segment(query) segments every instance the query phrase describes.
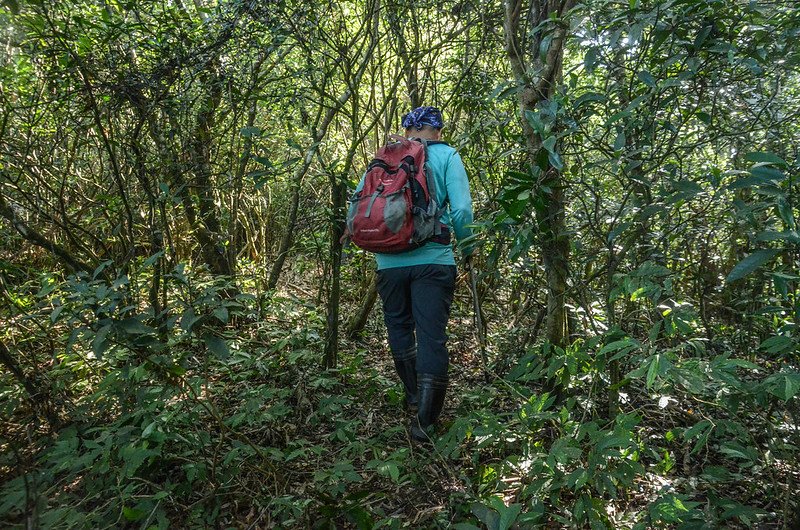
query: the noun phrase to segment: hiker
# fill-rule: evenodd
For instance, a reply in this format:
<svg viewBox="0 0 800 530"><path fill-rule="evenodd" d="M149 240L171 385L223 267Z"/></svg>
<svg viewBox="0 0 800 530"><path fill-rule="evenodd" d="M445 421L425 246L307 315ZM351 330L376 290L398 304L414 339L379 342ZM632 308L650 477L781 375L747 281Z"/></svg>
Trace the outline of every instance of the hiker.
<svg viewBox="0 0 800 530"><path fill-rule="evenodd" d="M411 424L411 437L417 441L429 441L443 407L448 381L448 357L446 328L455 287L456 263L450 240L451 232L459 242L472 234L469 225L474 221L467 175L461 159L456 150L440 139L444 124L441 110L427 106L414 109L402 118L406 138L423 140L427 145L425 154L435 190L436 206L442 208L435 215L439 218L434 235L418 248L394 253L375 252L377 267L377 288L382 301L390 348L396 370L404 386L406 407L417 413ZM372 199L363 217L370 217L375 197L361 197L359 193L364 187L369 168L356 190L354 201ZM372 195L380 195L384 188L382 183ZM348 216L348 229L352 228L350 221L352 213ZM469 256L464 256L467 267Z"/></svg>

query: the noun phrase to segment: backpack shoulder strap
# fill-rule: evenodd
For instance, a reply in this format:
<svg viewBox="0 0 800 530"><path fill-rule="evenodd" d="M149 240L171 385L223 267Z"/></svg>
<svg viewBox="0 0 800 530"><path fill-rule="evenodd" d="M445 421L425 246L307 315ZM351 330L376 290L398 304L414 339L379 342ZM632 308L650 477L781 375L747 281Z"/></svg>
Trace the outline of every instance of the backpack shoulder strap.
<svg viewBox="0 0 800 530"><path fill-rule="evenodd" d="M418 142L423 146L424 160L424 164L423 169L429 194L432 200L436 202L436 186L435 179L429 169L428 160L428 149L429 141L423 138L410 137L409 140ZM437 207L438 209L438 202Z"/></svg>
<svg viewBox="0 0 800 530"><path fill-rule="evenodd" d="M433 201L437 201L437 208L438 204L436 190L436 184L435 179L428 163L428 141L424 139L419 139L420 143L423 145L424 159L424 165L423 170L426 177L427 184L429 193Z"/></svg>
<svg viewBox="0 0 800 530"><path fill-rule="evenodd" d="M423 145L424 159L424 164L423 171L425 176L430 198L430 203L432 207L429 212L434 218L434 237L442 236L442 224L439 220L444 210L443 206L438 204L435 176L430 168L428 161L428 140L420 138L416 140Z"/></svg>

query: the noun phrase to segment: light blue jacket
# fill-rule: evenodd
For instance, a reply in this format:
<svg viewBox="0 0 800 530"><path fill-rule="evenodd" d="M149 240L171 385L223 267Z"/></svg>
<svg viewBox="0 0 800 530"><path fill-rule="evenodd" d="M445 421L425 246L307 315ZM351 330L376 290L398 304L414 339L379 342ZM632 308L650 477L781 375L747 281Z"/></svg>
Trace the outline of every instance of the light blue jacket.
<svg viewBox="0 0 800 530"><path fill-rule="evenodd" d="M472 203L467 175L461 158L454 148L443 142L429 142L427 152L427 163L435 179L437 204L445 204L445 211L441 218L442 223L449 227L456 240L460 241L473 234L468 226L473 222ZM429 242L421 247L407 252L396 254L375 253L378 270L398 267L433 264L446 265L456 265L452 246ZM365 183L363 176L355 191L360 191Z"/></svg>

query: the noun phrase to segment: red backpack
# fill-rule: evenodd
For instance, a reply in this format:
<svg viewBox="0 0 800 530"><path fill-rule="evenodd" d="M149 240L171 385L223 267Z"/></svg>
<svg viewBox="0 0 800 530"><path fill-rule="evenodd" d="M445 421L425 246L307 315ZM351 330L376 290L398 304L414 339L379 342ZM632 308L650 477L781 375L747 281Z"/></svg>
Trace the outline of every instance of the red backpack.
<svg viewBox="0 0 800 530"><path fill-rule="evenodd" d="M436 202L435 181L426 164L427 144L425 140L409 139L392 135L394 140L379 150L367 168L363 188L352 196L347 218L347 226L353 243L364 250L381 253L400 253L417 248L431 240L445 244L449 244L449 231L439 220L443 210Z"/></svg>

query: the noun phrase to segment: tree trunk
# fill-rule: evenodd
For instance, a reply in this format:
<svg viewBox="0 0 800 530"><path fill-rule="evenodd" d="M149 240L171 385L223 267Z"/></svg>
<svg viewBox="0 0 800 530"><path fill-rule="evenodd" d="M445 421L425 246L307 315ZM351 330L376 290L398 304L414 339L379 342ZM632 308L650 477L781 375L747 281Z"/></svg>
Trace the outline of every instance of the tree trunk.
<svg viewBox="0 0 800 530"><path fill-rule="evenodd" d="M547 305L547 317L545 325L546 336L549 342L556 346L563 348L567 345L569 336L568 321L568 312L566 304L566 298L568 271L569 247L570 243L566 234L565 213L565 202L563 192L563 180L560 173L554 172L554 177L548 180L552 189L552 193L546 207L547 211L547 217L541 225L545 227L542 246L543 260L548 290Z"/></svg>
<svg viewBox="0 0 800 530"><path fill-rule="evenodd" d="M367 322L370 313L377 299L377 275L373 272L362 303L358 309L351 317L348 322L346 329L346 334L348 338L355 339L359 333L363 330Z"/></svg>
<svg viewBox="0 0 800 530"><path fill-rule="evenodd" d="M526 21L523 25L523 0L505 0L505 36L506 50L516 81L521 88L518 93L519 117L525 138L529 165L541 169L538 194L544 205L537 209L537 220L541 235L541 248L547 286L547 314L545 328L548 341L558 347L565 347L569 338L566 298L570 242L566 231L564 182L561 170L543 148L546 135L556 135L555 129L545 132L535 130L528 119L544 103L550 101L561 79L564 43L568 24L563 18L574 5L574 0L531 0L525 11ZM525 25L536 30L526 32ZM557 145L549 149L557 153Z"/></svg>
<svg viewBox="0 0 800 530"><path fill-rule="evenodd" d="M289 215L284 233L281 239L278 252L276 259L271 268L267 283L267 289L271 291L276 288L281 273L286 259L293 243L298 214L302 182L310 164L310 162L301 167L295 175L292 185L292 196L290 206Z"/></svg>
<svg viewBox="0 0 800 530"><path fill-rule="evenodd" d="M200 243L203 260L209 267L213 275L233 276L236 267L229 260L229 255L220 239L222 232L214 199L214 190L211 178L210 148L212 143L212 131L215 121L215 113L220 101L222 93L221 81L216 74L211 76L209 90L196 117L196 123L191 145L194 161L194 171L200 223L196 226L198 239Z"/></svg>
<svg viewBox="0 0 800 530"><path fill-rule="evenodd" d="M331 262L331 285L328 295L326 316L327 314L324 360L324 368L335 368L338 362L339 300L340 302L342 245L340 241L344 233L345 223L345 209L347 198L346 180L342 177L332 184L331 193L332 210L330 250L329 254Z"/></svg>

